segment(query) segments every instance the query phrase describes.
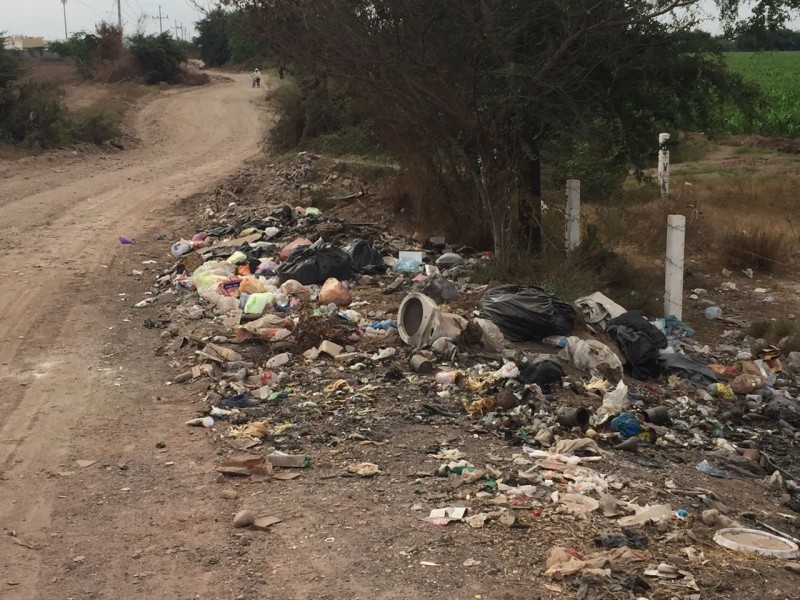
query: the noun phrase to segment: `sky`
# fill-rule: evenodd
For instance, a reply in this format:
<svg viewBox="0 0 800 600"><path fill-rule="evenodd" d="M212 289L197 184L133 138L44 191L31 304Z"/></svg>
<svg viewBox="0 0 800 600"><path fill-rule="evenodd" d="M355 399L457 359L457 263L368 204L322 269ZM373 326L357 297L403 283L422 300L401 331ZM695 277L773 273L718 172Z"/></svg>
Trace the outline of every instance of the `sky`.
<svg viewBox="0 0 800 600"><path fill-rule="evenodd" d="M0 32L4 32L8 35L25 35L35 37L43 37L48 40L60 40L64 38L64 14L61 0L0 0ZM187 29L187 37L191 39L196 33L193 26L196 21L202 18L202 14L192 6L190 0L120 0L122 4L123 26L126 33L142 27L146 33L159 33L158 13L160 4L162 15L170 18L163 20L163 29L172 32L176 21L179 27L183 23ZM102 20L117 21L117 0L66 0L67 27L70 34L84 30L93 30L95 24Z"/></svg>

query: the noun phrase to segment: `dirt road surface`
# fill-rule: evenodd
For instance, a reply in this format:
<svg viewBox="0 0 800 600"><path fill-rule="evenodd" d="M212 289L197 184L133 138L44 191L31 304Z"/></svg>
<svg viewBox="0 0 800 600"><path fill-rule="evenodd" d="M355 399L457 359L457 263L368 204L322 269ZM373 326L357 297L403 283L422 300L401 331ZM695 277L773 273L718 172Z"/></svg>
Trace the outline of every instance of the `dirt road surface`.
<svg viewBox="0 0 800 600"><path fill-rule="evenodd" d="M183 398L169 395L167 363L153 355L153 335L142 341L142 324L133 307L146 287L132 271L159 268L142 262L154 258L166 265L165 242L154 242L154 236L178 224L172 208L176 201L216 183L257 153L264 115L256 102L262 95L251 89L244 75L206 87L162 92L136 112L134 129L143 142L134 150L111 155L41 157L31 161L0 164L0 274L4 282L0 292L0 584L0 598L234 598L237 594L213 566L221 557L203 549L215 542L206 530L218 517L229 523L229 516L215 514L219 491L210 489L213 458L202 435L184 434L185 410L174 410ZM119 235L139 239L137 245L120 246ZM176 429L182 433L180 448L174 444Z"/></svg>

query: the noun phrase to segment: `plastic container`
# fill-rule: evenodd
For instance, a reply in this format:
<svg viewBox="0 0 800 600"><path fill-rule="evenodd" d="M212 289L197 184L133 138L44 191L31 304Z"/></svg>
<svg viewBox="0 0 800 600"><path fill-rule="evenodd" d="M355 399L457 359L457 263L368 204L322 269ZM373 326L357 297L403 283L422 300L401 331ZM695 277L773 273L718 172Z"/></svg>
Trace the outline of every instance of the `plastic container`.
<svg viewBox="0 0 800 600"><path fill-rule="evenodd" d="M797 544L782 537L758 530L739 528L728 528L717 531L713 539L719 545L726 548L739 551L756 553L763 556L787 559L794 559L800 556L800 550Z"/></svg>

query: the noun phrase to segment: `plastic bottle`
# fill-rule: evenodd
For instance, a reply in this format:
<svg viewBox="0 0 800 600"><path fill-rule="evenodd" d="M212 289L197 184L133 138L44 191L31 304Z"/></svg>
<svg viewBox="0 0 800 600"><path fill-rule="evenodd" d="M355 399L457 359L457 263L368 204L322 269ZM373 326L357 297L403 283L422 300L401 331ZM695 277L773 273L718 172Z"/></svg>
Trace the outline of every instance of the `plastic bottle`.
<svg viewBox="0 0 800 600"><path fill-rule="evenodd" d="M705 459L696 466L696 470L714 477L729 479L731 478L731 473L728 471L717 469L710 465Z"/></svg>
<svg viewBox="0 0 800 600"><path fill-rule="evenodd" d="M285 309L289 306L290 302L289 297L282 293L276 293L274 300L275 306L280 309Z"/></svg>

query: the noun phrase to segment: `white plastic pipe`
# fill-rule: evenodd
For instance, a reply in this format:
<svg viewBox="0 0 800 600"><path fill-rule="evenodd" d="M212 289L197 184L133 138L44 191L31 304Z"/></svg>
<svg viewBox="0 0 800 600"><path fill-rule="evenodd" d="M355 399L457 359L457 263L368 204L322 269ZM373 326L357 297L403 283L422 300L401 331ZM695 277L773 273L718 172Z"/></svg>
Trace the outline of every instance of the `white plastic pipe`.
<svg viewBox="0 0 800 600"><path fill-rule="evenodd" d="M667 143L668 143L671 137L669 133L660 133L659 138L658 178L660 191L660 197L665 200L668 196L669 190L669 169L670 155Z"/></svg>
<svg viewBox="0 0 800 600"><path fill-rule="evenodd" d="M566 199L565 222L565 229L566 249L567 253L573 252L580 244L581 239L580 218L580 180L571 179L566 181Z"/></svg>
<svg viewBox="0 0 800 600"><path fill-rule="evenodd" d="M686 218L682 215L669 215L667 227L666 263L665 276L664 316L672 315L682 320L682 301L683 295L684 261Z"/></svg>

